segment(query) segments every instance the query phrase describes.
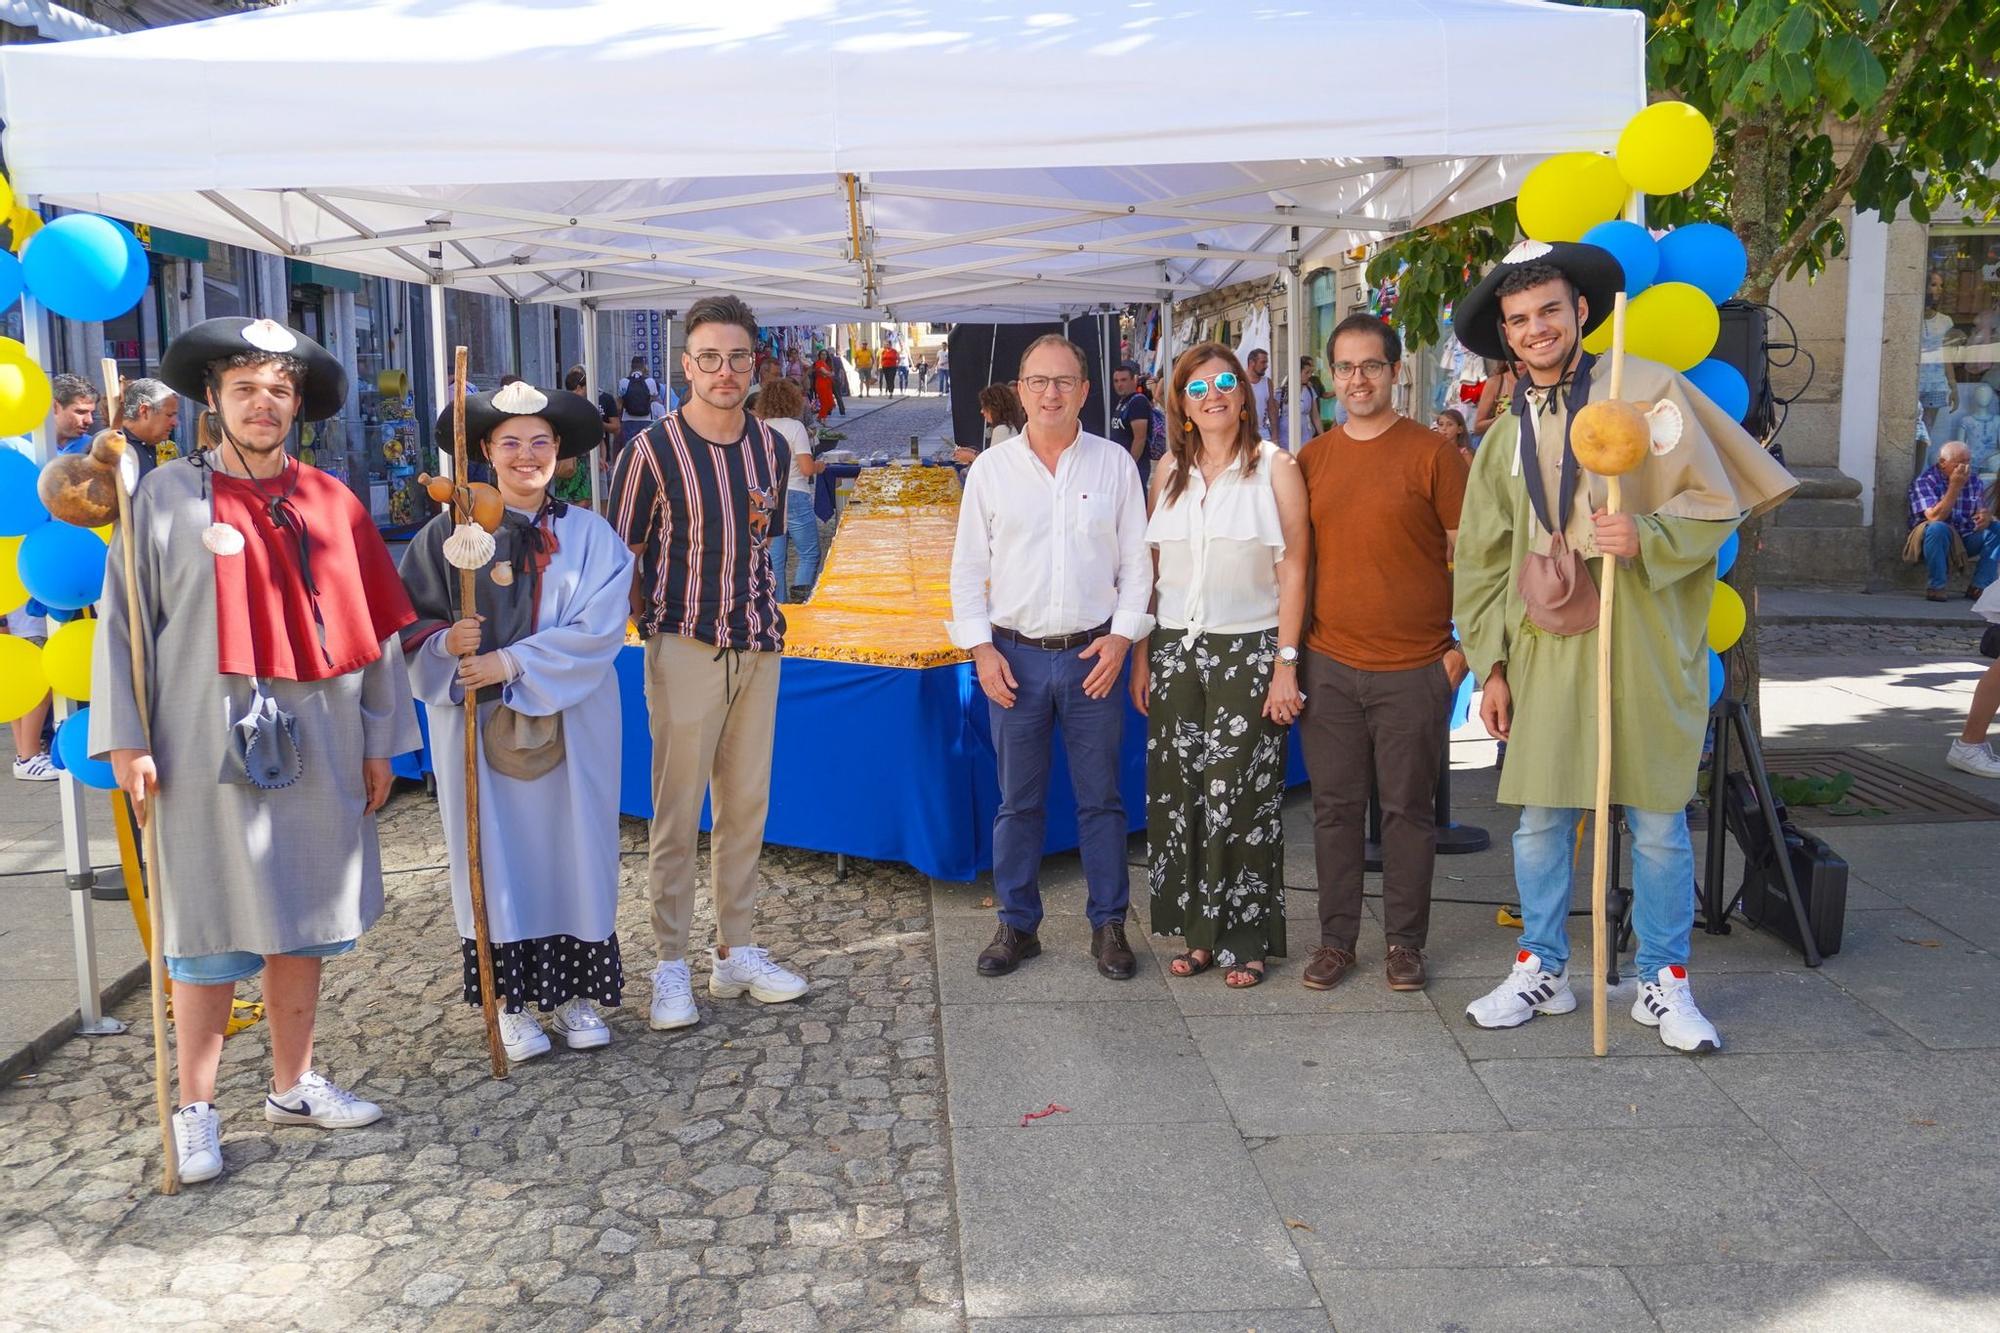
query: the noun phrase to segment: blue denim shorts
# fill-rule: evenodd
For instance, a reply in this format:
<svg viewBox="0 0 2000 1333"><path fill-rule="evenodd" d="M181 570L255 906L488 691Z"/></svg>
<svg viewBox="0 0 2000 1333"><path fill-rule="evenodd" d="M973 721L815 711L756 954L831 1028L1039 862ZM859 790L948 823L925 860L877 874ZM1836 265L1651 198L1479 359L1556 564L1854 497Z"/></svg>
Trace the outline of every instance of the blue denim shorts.
<svg viewBox="0 0 2000 1333"><path fill-rule="evenodd" d="M192 985L213 985L230 984L256 976L264 967L265 957L251 952L232 951L224 953L181 958L168 955L166 962L168 974L172 980ZM358 941L351 939L288 951L282 956L324 959L341 955L354 949Z"/></svg>

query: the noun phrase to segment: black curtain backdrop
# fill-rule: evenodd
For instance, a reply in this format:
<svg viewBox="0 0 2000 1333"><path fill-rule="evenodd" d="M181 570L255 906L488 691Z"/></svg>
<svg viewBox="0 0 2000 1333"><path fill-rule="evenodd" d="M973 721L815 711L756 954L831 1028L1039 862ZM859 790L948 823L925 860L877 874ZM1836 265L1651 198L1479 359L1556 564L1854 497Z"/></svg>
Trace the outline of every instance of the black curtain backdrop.
<svg viewBox="0 0 2000 1333"><path fill-rule="evenodd" d="M956 324L948 336L952 387L950 397L952 438L960 444L977 447L984 434L977 401L980 390L992 382L1010 382L1018 377L1021 356L1026 347L1045 334L1062 332L1085 351L1089 369L1090 387L1081 416L1083 429L1098 435L1108 435L1110 403L1100 330L1106 321L1116 316L1087 316L1062 325L1054 322L1035 324Z"/></svg>

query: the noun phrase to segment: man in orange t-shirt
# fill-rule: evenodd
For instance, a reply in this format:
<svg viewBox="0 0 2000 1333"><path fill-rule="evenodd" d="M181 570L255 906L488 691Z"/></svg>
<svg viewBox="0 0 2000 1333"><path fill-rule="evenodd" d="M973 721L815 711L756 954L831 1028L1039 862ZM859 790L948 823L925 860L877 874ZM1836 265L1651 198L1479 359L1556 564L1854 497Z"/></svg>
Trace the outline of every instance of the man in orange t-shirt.
<svg viewBox="0 0 2000 1333"><path fill-rule="evenodd" d="M1450 560L1467 479L1467 466L1450 441L1394 411L1390 393L1401 354L1400 338L1387 321L1357 313L1337 325L1327 351L1346 423L1312 439L1300 453L1314 537L1314 579L1302 680L1309 701L1301 722L1301 740L1312 788L1321 939L1301 978L1308 989L1332 989L1353 966L1362 904L1367 804L1372 783L1381 801L1386 978L1392 990L1422 990L1436 840L1434 798L1451 700L1467 668L1452 631Z"/></svg>

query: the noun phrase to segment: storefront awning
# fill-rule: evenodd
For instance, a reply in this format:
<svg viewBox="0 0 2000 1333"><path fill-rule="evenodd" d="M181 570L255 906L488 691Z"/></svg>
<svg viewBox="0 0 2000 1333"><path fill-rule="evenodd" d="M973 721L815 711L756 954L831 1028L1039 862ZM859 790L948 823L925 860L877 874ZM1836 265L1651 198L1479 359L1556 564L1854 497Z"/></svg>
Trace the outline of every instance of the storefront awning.
<svg viewBox="0 0 2000 1333"><path fill-rule="evenodd" d="M1039 0L917 0L886 8L859 0L564 0L301 0L294 4L94 41L0 50L0 116L16 188L51 202L127 216L317 264L494 293L522 302L667 309L719 290L744 294L768 323L820 323L843 319L1018 320L1205 291L1510 197L1532 164L1557 151L1607 149L1644 99L1643 15L1524 0L1346 0L1261 8L1230 0L1180 0L1170 8L1097 0L1052 7Z"/></svg>
<svg viewBox="0 0 2000 1333"><path fill-rule="evenodd" d="M209 259L209 241L143 223L134 223L133 229L142 246L151 253L203 263Z"/></svg>

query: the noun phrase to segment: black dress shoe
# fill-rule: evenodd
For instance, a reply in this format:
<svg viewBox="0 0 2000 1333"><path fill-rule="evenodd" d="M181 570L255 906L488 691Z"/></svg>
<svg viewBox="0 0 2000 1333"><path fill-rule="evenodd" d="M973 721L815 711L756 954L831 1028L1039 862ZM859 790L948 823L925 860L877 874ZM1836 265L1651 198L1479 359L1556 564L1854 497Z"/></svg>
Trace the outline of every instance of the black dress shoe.
<svg viewBox="0 0 2000 1333"><path fill-rule="evenodd" d="M978 957L977 968L979 975L987 977L1004 976L1014 971L1021 962L1038 956L1041 951L1038 936L1020 931L1001 923L992 940Z"/></svg>
<svg viewBox="0 0 2000 1333"><path fill-rule="evenodd" d="M1125 937L1123 921L1116 921L1097 927L1093 930L1091 953L1097 961L1098 971L1107 978L1118 980L1130 979L1135 975L1136 959Z"/></svg>

